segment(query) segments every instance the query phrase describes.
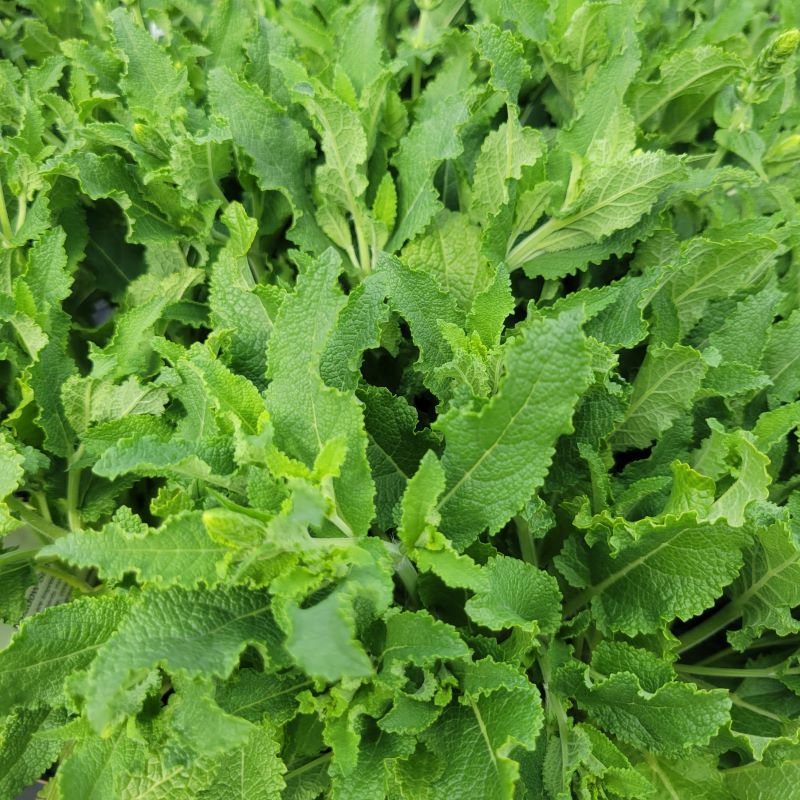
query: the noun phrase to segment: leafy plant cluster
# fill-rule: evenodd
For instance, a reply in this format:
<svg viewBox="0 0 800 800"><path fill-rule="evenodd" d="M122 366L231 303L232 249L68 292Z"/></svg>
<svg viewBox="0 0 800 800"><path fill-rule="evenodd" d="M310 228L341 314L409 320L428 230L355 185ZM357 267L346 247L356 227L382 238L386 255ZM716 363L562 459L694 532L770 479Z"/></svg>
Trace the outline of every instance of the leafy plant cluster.
<svg viewBox="0 0 800 800"><path fill-rule="evenodd" d="M26 618L0 657L0 797L9 798L43 775L42 799L297 800L752 799L800 797L800 487L797 427L800 423L800 106L795 79L800 8L794 0L281 0L1 1L0 6L0 498L0 613L12 625L25 617L30 587L42 579L69 585L73 599Z"/></svg>

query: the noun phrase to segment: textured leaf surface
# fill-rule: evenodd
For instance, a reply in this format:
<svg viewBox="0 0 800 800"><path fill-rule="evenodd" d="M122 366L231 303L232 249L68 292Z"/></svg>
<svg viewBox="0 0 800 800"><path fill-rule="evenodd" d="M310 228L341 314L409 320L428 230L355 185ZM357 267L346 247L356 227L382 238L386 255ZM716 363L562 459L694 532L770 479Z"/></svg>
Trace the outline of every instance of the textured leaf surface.
<svg viewBox="0 0 800 800"><path fill-rule="evenodd" d="M447 481L446 489L439 502L444 531L460 546L468 544L485 528L495 532L517 511L546 476L558 436L569 431L576 398L588 382L588 355L577 315L563 315L557 319L535 322L507 352L507 375L498 392L479 412L468 411L446 417L440 424L445 436L446 447L442 461ZM568 371L563 370L566 363L572 365Z"/></svg>

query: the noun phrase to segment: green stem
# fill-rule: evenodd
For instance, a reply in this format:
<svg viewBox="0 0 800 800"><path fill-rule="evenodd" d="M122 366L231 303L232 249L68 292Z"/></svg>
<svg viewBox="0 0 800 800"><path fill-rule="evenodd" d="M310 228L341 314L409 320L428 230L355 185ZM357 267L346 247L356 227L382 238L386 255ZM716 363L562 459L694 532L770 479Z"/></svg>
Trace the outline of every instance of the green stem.
<svg viewBox="0 0 800 800"><path fill-rule="evenodd" d="M75 531L81 529L81 521L79 508L80 502L80 482L82 470L74 465L78 463L83 455L83 444L74 453L70 459L71 465L68 472L66 502L67 500L67 517L70 530Z"/></svg>
<svg viewBox="0 0 800 800"><path fill-rule="evenodd" d="M708 667L708 666L676 664L675 668L677 672L689 675L709 676L723 678L754 678L758 677L775 678L785 675L800 675L800 668L780 669L780 664L773 667L763 668L742 668Z"/></svg>
<svg viewBox="0 0 800 800"><path fill-rule="evenodd" d="M559 294L561 287L561 280L549 278L544 280L540 294L539 301L547 301L555 299Z"/></svg>
<svg viewBox="0 0 800 800"><path fill-rule="evenodd" d="M574 615L586 605L587 605L595 594L599 593L598 587L588 587L572 596L572 598L564 607L564 617L568 618Z"/></svg>
<svg viewBox="0 0 800 800"><path fill-rule="evenodd" d="M518 244L512 248L507 257L506 261L509 271L513 271L519 268L536 256L546 251L542 244L550 235L565 226L564 220L553 218L541 225Z"/></svg>
<svg viewBox="0 0 800 800"><path fill-rule="evenodd" d="M742 615L742 609L735 602L731 602L700 624L686 633L681 639L677 652L682 653L696 646L737 620Z"/></svg>
<svg viewBox="0 0 800 800"><path fill-rule="evenodd" d="M538 558L534 540L527 522L518 515L514 520L520 550L523 560L535 566L538 566Z"/></svg>
<svg viewBox="0 0 800 800"><path fill-rule="evenodd" d="M402 583L408 595L410 605L416 606L417 588L417 580L418 576L415 567L407 557L403 556L395 567L396 574Z"/></svg>
<svg viewBox="0 0 800 800"><path fill-rule="evenodd" d="M416 101L420 94L421 87L422 62L415 56L411 77L412 82L411 87L411 97L412 101Z"/></svg>
<svg viewBox="0 0 800 800"><path fill-rule="evenodd" d="M13 512L30 528L47 542L52 542L68 534L68 532L62 528L45 519L27 506L17 498L11 497L6 499L6 503Z"/></svg>
<svg viewBox="0 0 800 800"><path fill-rule="evenodd" d="M719 146L713 156L707 164L706 167L708 169L714 169L718 167L722 161L727 152L726 148Z"/></svg>
<svg viewBox="0 0 800 800"><path fill-rule="evenodd" d="M542 675L542 686L545 698L545 709L549 718L555 719L558 728L562 762L562 768L567 762L570 728L569 720L560 699L550 688L550 670L547 655L536 658ZM561 789L565 788L562 781Z"/></svg>
<svg viewBox="0 0 800 800"><path fill-rule="evenodd" d="M784 721L782 717L756 705L750 703L742 699L734 692L729 692L729 697L732 703L737 706L769 719L782 723Z"/></svg>
<svg viewBox="0 0 800 800"><path fill-rule="evenodd" d="M95 594L103 589L102 584L97 586L92 586L78 576L56 566L39 566L39 571L61 580L72 588L84 594Z"/></svg>
<svg viewBox="0 0 800 800"><path fill-rule="evenodd" d="M408 595L411 604L416 608L417 600L417 588L418 574L414 565L401 549L397 543L388 540L383 542L394 557L394 568L397 576L403 585Z"/></svg>
<svg viewBox="0 0 800 800"><path fill-rule="evenodd" d="M35 500L39 510L40 515L49 522L53 522L46 495L41 491L35 491L31 493L32 498Z"/></svg>
<svg viewBox="0 0 800 800"><path fill-rule="evenodd" d="M8 243L10 244L13 237L13 233L6 205L4 191L1 185L0 188L0 226L2 229L3 234Z"/></svg>
<svg viewBox="0 0 800 800"><path fill-rule="evenodd" d="M312 769L321 764L325 763L330 760L332 756L332 751L321 755L304 764L285 773L284 777L284 781L288 781Z"/></svg>
<svg viewBox="0 0 800 800"><path fill-rule="evenodd" d="M658 777L668 794L671 800L680 800L680 798L668 777L664 772L659 763L656 757L650 754L645 754L645 760L652 771Z"/></svg>
<svg viewBox="0 0 800 800"><path fill-rule="evenodd" d="M15 232L18 233L24 224L27 210L27 202L26 195L24 192L17 196L18 205L17 218L15 228Z"/></svg>
<svg viewBox="0 0 800 800"><path fill-rule="evenodd" d="M211 141L206 141L206 162L207 170L211 185L214 195L224 203L227 203L227 199L221 189L214 174L212 162L211 147Z"/></svg>
<svg viewBox="0 0 800 800"><path fill-rule="evenodd" d="M39 551L38 548L27 548L23 549L17 549L4 553L0 554L0 568L5 568L15 564L33 560Z"/></svg>

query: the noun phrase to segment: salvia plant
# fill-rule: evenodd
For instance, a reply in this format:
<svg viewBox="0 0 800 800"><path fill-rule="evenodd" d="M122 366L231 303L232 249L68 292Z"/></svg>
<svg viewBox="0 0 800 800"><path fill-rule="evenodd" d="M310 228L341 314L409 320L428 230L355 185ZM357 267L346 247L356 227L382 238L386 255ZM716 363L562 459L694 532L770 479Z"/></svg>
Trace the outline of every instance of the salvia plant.
<svg viewBox="0 0 800 800"><path fill-rule="evenodd" d="M37 780L44 800L591 800L789 800L800 796L800 267L800 108L796 83L800 6L793 0L554 0L0 0L0 534L0 612L11 637L0 653L0 797L9 799Z"/></svg>

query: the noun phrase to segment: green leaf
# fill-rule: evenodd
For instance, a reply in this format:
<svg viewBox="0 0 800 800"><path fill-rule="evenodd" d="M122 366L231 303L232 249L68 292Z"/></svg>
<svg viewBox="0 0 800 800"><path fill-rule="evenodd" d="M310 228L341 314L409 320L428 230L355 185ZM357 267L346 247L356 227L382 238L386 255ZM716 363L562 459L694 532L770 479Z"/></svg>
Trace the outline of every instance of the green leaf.
<svg viewBox="0 0 800 800"><path fill-rule="evenodd" d="M536 276L539 262L546 263L547 253L575 249L597 242L617 231L631 227L656 205L663 190L683 177L685 169L679 159L661 152L636 153L621 164L602 166L587 175L581 198L573 208L568 207L539 227L511 249L506 260L510 270L525 266L527 275Z"/></svg>
<svg viewBox="0 0 800 800"><path fill-rule="evenodd" d="M798 341L800 341L800 313L794 311L788 319L777 323L770 328L763 357L762 368L772 381L773 385L768 391L773 404L795 400L800 392L800 356L798 356Z"/></svg>
<svg viewBox="0 0 800 800"><path fill-rule="evenodd" d="M157 666L189 676L209 676L226 677L236 666L240 654L248 644L256 645L269 662L281 664L285 658L280 647L280 635L271 613L269 599L265 592L233 588L187 590L174 588L165 591L144 591L113 636L100 647L90 669L87 684L87 716L96 732L109 732L124 719L128 705L127 696L140 697L148 673Z"/></svg>
<svg viewBox="0 0 800 800"><path fill-rule="evenodd" d="M134 23L130 15L124 9L116 9L111 15L115 41L127 66L122 86L129 100L132 110L146 116L153 115L153 110L174 109L179 106L188 88L185 72L176 70L167 54L154 41L152 37Z"/></svg>
<svg viewBox="0 0 800 800"><path fill-rule="evenodd" d="M414 475L421 459L434 440L427 431L417 431L418 416L414 408L410 406L404 398L393 395L383 387L370 386L362 389L358 394L365 403L364 414L368 440L367 454L376 488L376 510L378 524L385 529L392 526L394 509L405 491L408 480Z"/></svg>
<svg viewBox="0 0 800 800"><path fill-rule="evenodd" d="M587 689L579 691L579 703L592 719L627 744L661 755L674 757L686 752L694 745L705 745L729 719L730 700L724 690L700 690L688 683L668 682L652 692L646 692L635 675L627 671L621 671L593 684Z"/></svg>
<svg viewBox="0 0 800 800"><path fill-rule="evenodd" d="M431 788L434 797L474 795L509 800L513 797L519 774L519 764L514 758L514 748L533 749L543 718L539 696L534 686L524 689L499 689L487 695L469 699L468 704L450 707L430 730L424 734L424 741L433 754L438 757L438 769L432 773Z"/></svg>
<svg viewBox="0 0 800 800"><path fill-rule="evenodd" d="M231 366L258 386L263 386L266 369L267 344L274 322L270 310L255 290L255 284L246 256L256 232L254 221L250 220L239 204L230 204L223 217L230 230L242 231L243 238L232 236L228 244L220 253L212 269L209 302L212 324L218 329L230 329L232 333L229 356Z"/></svg>
<svg viewBox="0 0 800 800"><path fill-rule="evenodd" d="M447 443L442 461L447 481L445 492L439 502L443 531L460 547L467 546L484 528L496 533L545 480L558 436L571 430L572 414L579 395L590 380L588 353L578 314L565 314L553 319L535 321L509 349L506 360L507 373L496 395L478 411L453 411L438 423Z"/></svg>
<svg viewBox="0 0 800 800"><path fill-rule="evenodd" d="M233 749L221 758L215 776L215 781L210 788L199 795L202 800L210 800L234 798L241 800L279 800L286 785L283 776L287 769L279 757L279 748L270 729L266 724L252 727L247 741L241 746Z"/></svg>
<svg viewBox="0 0 800 800"><path fill-rule="evenodd" d="M45 708L36 709L17 709L5 718L0 729L0 792L9 797L17 796L42 776L58 759L60 748L60 743L37 738L38 731L59 725L62 715Z"/></svg>
<svg viewBox="0 0 800 800"><path fill-rule="evenodd" d="M720 522L712 523L697 521L695 512L654 520L647 518L633 524L611 519L596 520L600 527L591 537L597 542L585 555L592 586L566 604L566 613L572 612L591 599L592 610L601 629L621 632L632 635L657 631L676 617L685 621L712 606L724 587L736 577L742 565L742 550L749 538L745 531ZM566 565L563 553L559 560L559 568Z"/></svg>
<svg viewBox="0 0 800 800"><path fill-rule="evenodd" d="M227 123L234 142L251 161L253 172L262 191L281 191L294 210L295 217L291 236L299 242L318 250L324 249L326 240L311 216L311 204L305 187L304 174L305 165L315 150L309 135L297 121L285 113L278 104L263 94L260 89L241 80L226 69L218 68L209 74L210 103L213 112Z"/></svg>
<svg viewBox="0 0 800 800"><path fill-rule="evenodd" d="M311 467L325 443L336 437L343 437L347 448L340 474L333 478L332 487L338 513L352 532L362 536L374 517L374 488L367 459L367 441L362 409L354 395L324 385L318 371L320 361L343 300L335 283L341 268L339 258L329 250L310 270L302 275L293 294L283 302L270 343L268 359L272 380L267 390L266 399L276 433L275 442L278 447ZM309 311L315 315L314 339L310 340L305 331ZM304 369L297 371L297 363L304 363Z"/></svg>
<svg viewBox="0 0 800 800"><path fill-rule="evenodd" d="M554 633L561 621L561 594L554 578L545 572L517 559L498 556L489 561L485 567L486 583L466 604L466 610L471 619L477 623L493 630L500 630L513 627L534 634L548 635Z"/></svg>
<svg viewBox="0 0 800 800"><path fill-rule="evenodd" d="M419 667L431 666L437 661L461 660L469 657L469 650L454 627L435 619L425 612L402 612L388 616L386 620L386 632L381 658L382 669L398 671L402 667L409 664Z"/></svg>
<svg viewBox="0 0 800 800"><path fill-rule="evenodd" d="M701 46L693 49L679 50L661 64L657 81L650 82L644 81L638 82L630 89L629 98L635 118L641 123L646 122L658 113L662 118L662 136L672 138L679 134L681 130L691 124L708 99L729 82L739 69L741 63L736 55L711 46Z"/></svg>
<svg viewBox="0 0 800 800"><path fill-rule="evenodd" d="M731 631L729 637L733 645L742 649L757 638L766 630L772 630L782 637L798 631L799 625L792 615L792 610L800 603L797 578L800 574L800 550L793 534L785 523L778 521L761 529L745 552L745 565L733 588L733 599L729 607L729 613L741 615L743 623L741 630Z"/></svg>
<svg viewBox="0 0 800 800"><path fill-rule="evenodd" d="M702 316L709 300L731 296L738 288L753 285L759 281L775 258L777 246L775 241L766 237L752 236L720 241L711 241L700 238L692 239L683 249L663 290L669 295L676 310L683 335L690 331Z"/></svg>
<svg viewBox="0 0 800 800"><path fill-rule="evenodd" d="M482 24L476 28L478 35L478 51L483 59L491 64L491 75L490 82L494 90L505 93L509 104L515 104L522 84L530 75L530 68L525 59L522 44L511 31L499 29L496 25Z"/></svg>
<svg viewBox="0 0 800 800"><path fill-rule="evenodd" d="M541 135L533 129L522 126L514 113L509 113L509 120L487 135L482 144L480 154L477 159L470 201L470 210L476 221L484 224L511 200L511 186L522 178L524 168L534 166L544 154L544 145Z"/></svg>
<svg viewBox="0 0 800 800"><path fill-rule="evenodd" d="M413 269L398 259L383 257L379 262L380 268L385 272L390 306L408 322L414 342L419 348L420 356L418 367L429 380L432 372L448 361L451 351L442 332L441 323L460 324L464 316L458 309L453 296L442 291L429 273Z"/></svg>
<svg viewBox="0 0 800 800"><path fill-rule="evenodd" d="M438 500L445 487L445 475L441 464L432 451L428 451L422 459L416 473L408 480L401 504L401 519L398 529L398 536L407 549L419 546L421 537L432 534L436 529L441 519L437 509Z"/></svg>
<svg viewBox="0 0 800 800"><path fill-rule="evenodd" d="M436 105L434 114L415 123L403 141L394 160L398 175L398 224L388 244L388 252L393 252L425 229L442 205L433 186L433 179L435 171L443 160L457 157L463 147L458 132L467 119L467 109L462 98L454 96Z"/></svg>
<svg viewBox="0 0 800 800"><path fill-rule="evenodd" d="M650 348L634 382L631 398L624 417L614 433L612 441L617 448L647 447L674 422L675 418L689 406L705 374L707 367L699 352L692 348L679 345L668 347L661 345Z"/></svg>
<svg viewBox="0 0 800 800"><path fill-rule="evenodd" d="M402 253L403 262L414 271L431 273L436 282L437 289L451 296L462 311L468 311L477 295L488 287L491 275L490 268L480 251L480 231L463 215L443 210L438 214L430 231L408 243Z"/></svg>
<svg viewBox="0 0 800 800"><path fill-rule="evenodd" d="M64 683L68 676L84 669L90 664L105 641L111 636L127 615L130 603L126 595L107 595L101 598L81 598L70 603L50 608L23 622L7 648L0 652L0 708L6 713L17 705L62 707L65 703Z"/></svg>
<svg viewBox="0 0 800 800"><path fill-rule="evenodd" d="M24 474L23 468L24 459L14 448L5 435L0 435L0 535L7 533L17 527L17 522L11 515L8 505L2 501L10 495L19 486Z"/></svg>
<svg viewBox="0 0 800 800"><path fill-rule="evenodd" d="M201 583L211 587L221 581L224 564L230 552L227 548L211 540L206 532L200 512L189 514L170 518L159 529L133 533L125 526L113 521L97 532L74 532L41 551L44 556L55 556L77 567L95 567L101 579L121 582L127 573L135 573L141 582L164 587L175 585L193 589Z"/></svg>

